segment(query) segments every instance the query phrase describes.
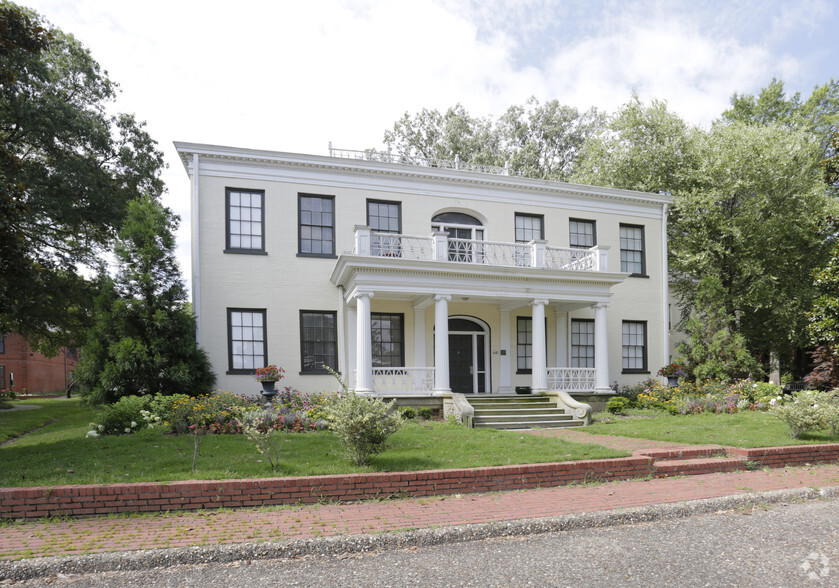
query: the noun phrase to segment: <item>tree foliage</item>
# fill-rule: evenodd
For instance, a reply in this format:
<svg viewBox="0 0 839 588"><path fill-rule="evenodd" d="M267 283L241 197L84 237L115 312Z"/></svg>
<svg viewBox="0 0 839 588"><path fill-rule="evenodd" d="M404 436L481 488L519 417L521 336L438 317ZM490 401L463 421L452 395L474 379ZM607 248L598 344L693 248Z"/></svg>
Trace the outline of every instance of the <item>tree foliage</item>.
<svg viewBox="0 0 839 588"><path fill-rule="evenodd" d="M512 172L528 177L566 181L572 172L577 153L588 135L592 133L603 118L594 108L582 114L576 108L560 105L555 99L544 104L531 97L525 105L513 105L496 120L471 116L462 105L458 104L443 113L437 110L424 109L413 115L406 112L384 135L384 143L399 154L414 157L452 159L457 156L463 161L502 167L508 164Z"/></svg>
<svg viewBox="0 0 839 588"><path fill-rule="evenodd" d="M172 232L177 226L178 218L150 196L143 196L129 204L127 217L115 248L119 269L115 282L103 288L97 301L96 324L76 370L77 380L84 386L87 399L93 403L108 403L129 395L184 393L194 395L211 393L216 379L205 352L197 347L195 340L195 317L187 310L185 289L174 254L175 241Z"/></svg>
<svg viewBox="0 0 839 588"><path fill-rule="evenodd" d="M106 110L116 96L116 86L80 42L44 21L39 15L9 2L1 2L0 11L0 211L0 330L21 332L33 342L70 343L85 325L91 299L91 285L78 272L79 263L96 267L100 254L110 244L125 216L128 202L143 192L158 197L164 189L159 176L163 161L155 143L131 115L109 115Z"/></svg>

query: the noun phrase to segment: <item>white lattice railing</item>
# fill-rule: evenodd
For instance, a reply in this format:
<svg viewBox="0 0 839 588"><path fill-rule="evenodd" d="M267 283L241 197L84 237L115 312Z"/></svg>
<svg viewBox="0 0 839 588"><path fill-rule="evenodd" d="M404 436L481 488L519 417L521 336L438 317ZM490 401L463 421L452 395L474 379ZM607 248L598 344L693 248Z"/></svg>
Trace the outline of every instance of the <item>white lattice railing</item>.
<svg viewBox="0 0 839 588"><path fill-rule="evenodd" d="M554 247L546 247L546 267L559 270L598 271L598 252L587 249L564 248Z"/></svg>
<svg viewBox="0 0 839 588"><path fill-rule="evenodd" d="M450 261L491 265L498 266L530 266L531 248L529 244L483 241L467 239L448 238L448 256Z"/></svg>
<svg viewBox="0 0 839 588"><path fill-rule="evenodd" d="M389 368L373 368L373 389L378 394L432 393L434 386L434 367L391 367Z"/></svg>
<svg viewBox="0 0 839 588"><path fill-rule="evenodd" d="M389 257L396 257L411 260L432 260L434 247L432 237L426 237L386 233L371 233L371 252L372 256Z"/></svg>
<svg viewBox="0 0 839 588"><path fill-rule="evenodd" d="M548 390L559 390L573 392L594 392L596 379L594 368L548 368Z"/></svg>

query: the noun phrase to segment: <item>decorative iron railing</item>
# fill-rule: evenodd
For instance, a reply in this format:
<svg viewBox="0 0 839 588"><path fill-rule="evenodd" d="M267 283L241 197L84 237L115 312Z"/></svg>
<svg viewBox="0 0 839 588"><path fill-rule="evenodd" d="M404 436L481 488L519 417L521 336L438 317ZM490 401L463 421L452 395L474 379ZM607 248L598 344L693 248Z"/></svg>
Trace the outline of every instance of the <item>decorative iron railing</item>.
<svg viewBox="0 0 839 588"><path fill-rule="evenodd" d="M453 160L415 155L397 154L389 152L382 152L375 150L354 150L333 148L330 142L329 151L331 157L416 166L434 168L459 170L498 175L516 175L507 167L461 161L457 154Z"/></svg>
<svg viewBox="0 0 839 588"><path fill-rule="evenodd" d="M598 255L593 251L586 249L546 247L546 268L562 270L593 271L598 271Z"/></svg>
<svg viewBox="0 0 839 588"><path fill-rule="evenodd" d="M390 367L388 368L373 368L373 389L378 394L432 393L434 386L434 377L435 367Z"/></svg>
<svg viewBox="0 0 839 588"><path fill-rule="evenodd" d="M431 237L426 237L386 233L371 233L371 255L383 257L395 257L412 260L432 260L434 243Z"/></svg>
<svg viewBox="0 0 839 588"><path fill-rule="evenodd" d="M570 392L593 392L595 388L596 377L594 368L548 368L548 390L560 390Z"/></svg>

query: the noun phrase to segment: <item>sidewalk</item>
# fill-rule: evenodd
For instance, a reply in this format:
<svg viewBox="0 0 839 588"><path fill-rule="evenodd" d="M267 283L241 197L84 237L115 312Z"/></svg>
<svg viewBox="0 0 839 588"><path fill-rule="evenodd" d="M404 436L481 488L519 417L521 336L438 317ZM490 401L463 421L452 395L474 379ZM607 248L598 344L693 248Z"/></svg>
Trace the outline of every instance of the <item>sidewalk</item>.
<svg viewBox="0 0 839 588"><path fill-rule="evenodd" d="M615 510L784 489L822 488L839 485L839 464L708 474L684 477L637 480L494 493L460 494L436 497L268 508L255 510L195 511L136 516L14 523L0 528L0 560L113 552L342 536L488 523ZM639 453L653 449L686 449L694 447L645 440L591 435L571 430L540 430L532 433L586 441Z"/></svg>

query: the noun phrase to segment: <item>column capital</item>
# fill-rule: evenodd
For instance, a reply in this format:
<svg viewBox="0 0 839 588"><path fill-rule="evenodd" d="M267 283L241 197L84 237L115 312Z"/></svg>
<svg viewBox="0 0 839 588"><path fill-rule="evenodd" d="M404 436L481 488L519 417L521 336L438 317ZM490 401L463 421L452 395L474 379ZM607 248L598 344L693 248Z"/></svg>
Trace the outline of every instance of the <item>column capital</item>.
<svg viewBox="0 0 839 588"><path fill-rule="evenodd" d="M531 307L532 306L539 305L545 306L549 304L549 301L546 299L535 299L530 302Z"/></svg>
<svg viewBox="0 0 839 588"><path fill-rule="evenodd" d="M433 297L435 301L442 301L440 300L450 301L452 297L451 295L447 294L437 294Z"/></svg>
<svg viewBox="0 0 839 588"><path fill-rule="evenodd" d="M600 302L602 303L597 303L592 306L596 310L601 310L609 308L610 304L607 302Z"/></svg>
<svg viewBox="0 0 839 588"><path fill-rule="evenodd" d="M373 298L375 294L373 292L363 291L357 291L354 296L356 298L360 298L364 297L369 298Z"/></svg>

